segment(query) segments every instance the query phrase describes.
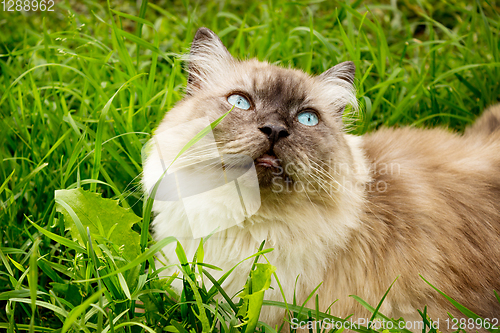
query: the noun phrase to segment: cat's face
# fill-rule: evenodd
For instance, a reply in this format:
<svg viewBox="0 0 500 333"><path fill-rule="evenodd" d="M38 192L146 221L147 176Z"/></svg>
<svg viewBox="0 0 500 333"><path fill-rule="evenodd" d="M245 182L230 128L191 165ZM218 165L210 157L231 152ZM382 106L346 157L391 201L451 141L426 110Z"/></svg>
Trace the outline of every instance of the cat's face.
<svg viewBox="0 0 500 333"><path fill-rule="evenodd" d="M326 171L332 160L343 161L346 149L342 134L342 113L347 104L356 104L352 85L354 73L354 65L350 62L339 64L317 77L310 76L301 71L283 68L254 60L246 61L239 61L233 58L216 35L206 28L201 28L197 33L193 42L189 62L189 73L187 95L179 105L168 113L165 122L187 121L206 116L213 121L234 107L230 113L213 131L220 152L224 154L242 154L251 157L255 164L261 190L269 190L279 184L283 185L287 182L307 181L309 183L317 183L317 176L325 178L321 171Z"/></svg>

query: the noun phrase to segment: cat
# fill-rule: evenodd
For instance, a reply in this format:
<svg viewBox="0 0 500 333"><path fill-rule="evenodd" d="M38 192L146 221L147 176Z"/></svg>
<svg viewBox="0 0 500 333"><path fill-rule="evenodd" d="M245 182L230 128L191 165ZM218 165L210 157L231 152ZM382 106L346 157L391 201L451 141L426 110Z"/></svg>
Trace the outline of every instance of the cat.
<svg viewBox="0 0 500 333"><path fill-rule="evenodd" d="M219 266L225 271L256 252L261 242L273 250L265 256L273 264L287 300L291 302L295 291L299 305L322 282L318 290L320 310L324 311L334 302L330 312L338 317L370 318L370 314L349 295L357 295L373 306L377 305L392 282L399 276L379 310L388 317L417 321L422 319L417 311L427 305L429 318L441 321L440 331L452 330L443 324L448 311L458 318L463 317L447 300L425 282L419 275L457 301L484 318L500 319L500 305L492 291L500 289L500 106L493 107L462 135L444 129L384 128L363 136L347 135L343 123L343 112L349 104L354 111L357 107L354 85L355 65L351 62L343 62L316 76L254 60L238 60L232 57L217 35L207 28L200 28L195 35L188 60L188 79L185 97L167 113L155 133L154 146L144 163L143 184L149 193L165 171L165 159L170 161L197 132L186 127L172 131L168 140L162 139L159 134L184 123L193 123L205 116L211 123L230 111L212 131L219 154L240 154L250 157L254 164L260 196L260 208L241 222L215 233L205 244L204 262ZM156 200L153 206L155 216L152 226L155 239L177 236L189 258L193 257L199 244L181 203ZM215 194L209 206L200 203L203 225L218 227L218 210L238 204L238 198L219 200ZM224 282L225 291L232 297L245 285L252 262L247 259ZM284 311L273 307L263 307L260 319L274 326L283 322ZM266 293L266 299L284 300L275 280ZM163 249L171 263L176 263L175 244Z"/></svg>

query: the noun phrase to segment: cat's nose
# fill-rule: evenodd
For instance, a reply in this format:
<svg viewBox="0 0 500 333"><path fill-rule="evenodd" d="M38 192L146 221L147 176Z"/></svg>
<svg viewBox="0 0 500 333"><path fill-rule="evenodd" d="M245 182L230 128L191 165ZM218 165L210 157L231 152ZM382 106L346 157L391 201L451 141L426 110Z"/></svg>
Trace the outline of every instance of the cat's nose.
<svg viewBox="0 0 500 333"><path fill-rule="evenodd" d="M289 134L287 128L281 125L267 124L269 125L263 125L265 126L258 128L265 134L266 134L272 145L273 145L281 138L287 137Z"/></svg>

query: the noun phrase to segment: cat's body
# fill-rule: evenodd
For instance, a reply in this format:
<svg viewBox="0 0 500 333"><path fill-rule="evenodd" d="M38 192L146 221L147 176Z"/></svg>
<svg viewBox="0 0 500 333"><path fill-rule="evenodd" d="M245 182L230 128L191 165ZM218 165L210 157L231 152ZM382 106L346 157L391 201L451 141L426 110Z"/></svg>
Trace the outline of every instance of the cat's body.
<svg viewBox="0 0 500 333"><path fill-rule="evenodd" d="M217 265L226 271L255 252L263 239L274 251L266 255L276 269L287 300L291 303L295 289L300 304L319 283L324 282L318 291L321 310L325 311L334 300L339 299L331 308L333 315L345 317L353 313L359 318L369 318L369 314L348 295L358 295L375 307L394 279L400 275L380 310L385 315L413 320L421 318L416 311L428 305L431 318L445 320L447 310L457 315L448 302L420 278L419 274L453 298L485 318L500 318L500 307L492 291L500 289L500 138L500 129L489 124L500 119L500 110L493 111L462 136L442 130L384 129L363 137L348 135L342 131L342 112L346 105L355 103L352 93L353 67L351 63L343 63L316 77L254 61L240 62L233 59L215 35L207 29L200 29L193 43L187 97L168 113L158 131L204 116L213 121L229 110L228 97L237 93L247 97L252 107L247 110L235 109L213 130L220 153L246 154L255 160L260 186L261 208L239 225L217 232L205 245L205 262ZM174 235L179 238L188 256L192 258L200 241L189 237L192 233L181 203L155 202L154 209L156 215L153 225L156 239ZM149 191L164 171L157 154L153 151L144 166L144 184ZM244 286L252 261L245 261L226 281L225 289L231 297ZM283 311L266 306L261 313L261 319L271 324L282 322ZM175 142L155 142L171 152L172 157L183 147ZM266 291L266 299L282 300L278 285L273 281L273 290ZM217 208L206 214L206 223L217 225ZM212 208L235 204L214 199ZM168 259L175 259L174 246L165 249ZM307 126L296 120L305 113ZM293 187L299 183L308 191ZM291 171L284 171L286 165L292 165Z"/></svg>

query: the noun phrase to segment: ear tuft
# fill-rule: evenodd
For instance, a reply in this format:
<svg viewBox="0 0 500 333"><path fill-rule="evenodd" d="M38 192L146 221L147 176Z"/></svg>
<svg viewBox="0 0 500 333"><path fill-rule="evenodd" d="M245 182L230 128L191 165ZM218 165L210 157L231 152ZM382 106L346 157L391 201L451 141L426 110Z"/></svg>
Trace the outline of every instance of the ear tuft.
<svg viewBox="0 0 500 333"><path fill-rule="evenodd" d="M216 34L212 31L206 27L202 27L197 30L197 31L193 39L192 45L195 45L205 40L212 40L210 39L217 40L221 41L220 40Z"/></svg>
<svg viewBox="0 0 500 333"><path fill-rule="evenodd" d="M209 29L204 27L202 27L197 30L192 43L188 61L189 62L188 69L188 80L187 93L191 94L193 90L198 89L212 77L232 63L234 59L217 35Z"/></svg>
<svg viewBox="0 0 500 333"><path fill-rule="evenodd" d="M334 66L322 73L319 77L328 81L343 81L351 86L354 85L355 69L356 69L355 64L351 61L345 61ZM341 83L343 82L338 82Z"/></svg>
<svg viewBox="0 0 500 333"><path fill-rule="evenodd" d="M352 61L347 61L336 65L327 70L317 77L325 83L328 88L328 93L332 98L332 104L334 109L338 110L338 114L342 114L347 105L351 105L354 110L358 111L358 106L354 84L355 71L356 67Z"/></svg>

